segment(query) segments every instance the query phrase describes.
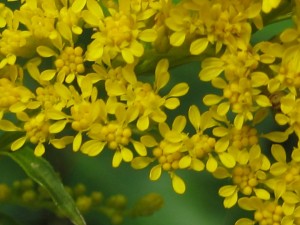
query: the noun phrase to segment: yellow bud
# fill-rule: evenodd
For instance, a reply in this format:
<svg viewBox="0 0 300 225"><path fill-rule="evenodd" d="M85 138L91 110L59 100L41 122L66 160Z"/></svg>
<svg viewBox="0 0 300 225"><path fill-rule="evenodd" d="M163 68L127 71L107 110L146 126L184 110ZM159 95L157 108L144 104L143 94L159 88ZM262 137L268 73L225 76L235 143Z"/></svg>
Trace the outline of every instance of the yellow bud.
<svg viewBox="0 0 300 225"><path fill-rule="evenodd" d="M28 190L24 192L21 197L22 199L22 201L30 203L31 202L35 200L37 196L36 197L36 193L32 190Z"/></svg>
<svg viewBox="0 0 300 225"><path fill-rule="evenodd" d="M92 204L92 198L85 196L82 196L78 197L76 201L76 205L80 211L88 211L90 208Z"/></svg>
<svg viewBox="0 0 300 225"><path fill-rule="evenodd" d="M0 184L0 202L4 201L8 199L9 199L11 192L9 188L6 184Z"/></svg>

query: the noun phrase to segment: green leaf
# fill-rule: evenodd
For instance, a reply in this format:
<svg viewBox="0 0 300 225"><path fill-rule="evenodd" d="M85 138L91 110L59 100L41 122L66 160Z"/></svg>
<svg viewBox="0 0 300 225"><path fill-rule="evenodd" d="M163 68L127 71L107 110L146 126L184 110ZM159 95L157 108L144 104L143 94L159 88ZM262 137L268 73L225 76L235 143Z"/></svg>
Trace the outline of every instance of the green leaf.
<svg viewBox="0 0 300 225"><path fill-rule="evenodd" d="M50 164L44 158L35 156L32 149L26 147L14 152L1 152L1 154L8 156L16 162L26 172L28 176L48 191L54 202L64 215L72 221L74 225L86 225L84 219L77 208L74 201L70 195L66 191L62 183L55 172Z"/></svg>

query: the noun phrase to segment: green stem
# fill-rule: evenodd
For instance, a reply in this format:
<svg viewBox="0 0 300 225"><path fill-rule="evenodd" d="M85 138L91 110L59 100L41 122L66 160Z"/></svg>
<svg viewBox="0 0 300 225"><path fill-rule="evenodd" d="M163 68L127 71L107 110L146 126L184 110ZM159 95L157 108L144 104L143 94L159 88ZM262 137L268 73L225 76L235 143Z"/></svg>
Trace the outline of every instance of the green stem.
<svg viewBox="0 0 300 225"><path fill-rule="evenodd" d="M160 60L164 58L168 59L171 66L172 67L174 67L196 61L200 62L206 58L214 56L216 56L214 48L214 46L210 45L208 47L205 52L199 55L191 55L189 49L190 42L189 44L189 42L179 47L173 47L168 51L164 53L158 53L154 48L148 49L147 49L142 57L139 61L138 65L136 66L135 71L137 75L145 75L151 72L155 71L156 66L159 61Z"/></svg>

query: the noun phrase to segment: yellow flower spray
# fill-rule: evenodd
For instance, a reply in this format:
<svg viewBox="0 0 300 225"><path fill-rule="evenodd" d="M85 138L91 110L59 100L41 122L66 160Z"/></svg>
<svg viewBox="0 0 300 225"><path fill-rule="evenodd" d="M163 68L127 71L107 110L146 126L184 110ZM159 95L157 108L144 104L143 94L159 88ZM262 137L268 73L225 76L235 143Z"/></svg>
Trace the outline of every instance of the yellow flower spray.
<svg viewBox="0 0 300 225"><path fill-rule="evenodd" d="M299 96L300 78L300 42L300 4L298 0L236 0L232 1L212 0L183 0L176 3L169 0L102 0L25 0L14 2L14 10L10 2L0 4L0 129L9 139L3 138L3 155L12 155L30 148L36 157L46 156L49 149L66 149L92 157L100 155L104 151L112 151L112 168L127 162L133 169L149 168L149 178L153 181L158 180L164 172L168 174L174 191L183 195L187 188L181 170L208 171L217 179L226 179L226 184L220 188L218 193L224 200L224 208L230 208L237 205L242 209L253 212L252 217L239 219L235 225L281 225L300 224L300 154L299 145L286 147L285 142L293 135L299 143L300 129L300 100ZM89 195L78 187L71 191L77 207L82 213L95 209L109 217L114 225L121 223L126 215L132 217L150 215L162 206L162 199L154 193L142 197L131 210L126 209L126 198L121 195L113 196L102 203L103 194L96 192ZM211 90L201 99L190 104L186 113L179 110L183 98L188 92L192 85L187 82L174 82L169 68L195 61L202 67L197 75L204 86L210 82ZM41 195L32 185L19 191L4 184L0 186L0 202L9 202L13 195L24 205ZM253 34L274 22L290 18L294 25L279 32L276 37L256 43L252 39ZM154 75L151 83L142 75ZM29 172L36 182L43 183L37 176ZM269 120L273 121L275 128L268 126ZM36 207L43 205L41 198ZM33 171L22 165L25 171ZM51 185L45 187L52 191ZM270 129L261 129L265 125Z"/></svg>

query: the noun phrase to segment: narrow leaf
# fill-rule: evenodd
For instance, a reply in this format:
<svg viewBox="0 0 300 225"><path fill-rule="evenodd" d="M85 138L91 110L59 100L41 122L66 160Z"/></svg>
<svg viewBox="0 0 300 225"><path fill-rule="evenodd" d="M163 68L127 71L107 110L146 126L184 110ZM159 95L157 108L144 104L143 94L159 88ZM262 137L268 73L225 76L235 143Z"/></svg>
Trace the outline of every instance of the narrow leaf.
<svg viewBox="0 0 300 225"><path fill-rule="evenodd" d="M26 172L28 176L48 191L54 202L64 215L68 217L72 221L74 225L86 225L84 219L77 208L75 203L71 196L67 193L63 185L55 172L50 164L46 160L41 157L36 157L31 148L25 147L15 152L1 152L1 154L8 156L12 159Z"/></svg>

